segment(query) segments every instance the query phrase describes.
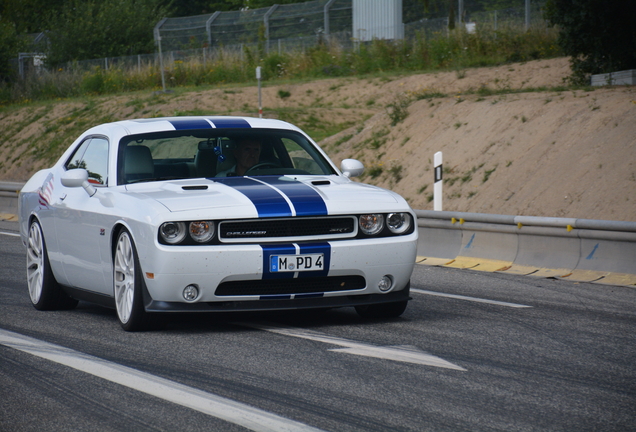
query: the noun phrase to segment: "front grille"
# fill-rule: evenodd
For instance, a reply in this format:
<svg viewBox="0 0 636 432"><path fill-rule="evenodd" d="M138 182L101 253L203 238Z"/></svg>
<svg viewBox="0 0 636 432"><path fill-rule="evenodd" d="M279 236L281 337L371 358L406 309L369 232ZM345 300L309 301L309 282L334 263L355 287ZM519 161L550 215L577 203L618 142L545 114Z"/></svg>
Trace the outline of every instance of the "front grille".
<svg viewBox="0 0 636 432"><path fill-rule="evenodd" d="M269 238L308 237L322 236L326 238L352 237L356 234L354 217L332 217L330 218L297 218L275 219L265 219L242 221L228 221L219 223L219 237L222 242L226 241Z"/></svg>
<svg viewBox="0 0 636 432"><path fill-rule="evenodd" d="M284 279L272 279L240 281L233 281L221 283L217 288L215 294L219 296L262 295L300 294L317 293L340 291L346 291L362 289L366 287L366 280L361 276L333 276L331 277L319 277Z"/></svg>

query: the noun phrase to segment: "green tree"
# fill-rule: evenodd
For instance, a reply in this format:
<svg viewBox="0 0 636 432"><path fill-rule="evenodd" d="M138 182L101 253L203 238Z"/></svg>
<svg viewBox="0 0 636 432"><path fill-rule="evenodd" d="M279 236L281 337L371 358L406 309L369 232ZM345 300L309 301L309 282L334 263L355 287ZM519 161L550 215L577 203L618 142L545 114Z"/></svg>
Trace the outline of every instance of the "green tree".
<svg viewBox="0 0 636 432"><path fill-rule="evenodd" d="M21 42L16 32L15 25L12 23L5 20L0 15L0 81L5 81L12 77L14 70L11 66L10 59L17 58L19 50L20 50Z"/></svg>
<svg viewBox="0 0 636 432"><path fill-rule="evenodd" d="M424 18L438 18L447 17L449 28L454 30L457 17L457 0L403 0L403 22L407 23ZM479 9L475 5L472 10L473 12ZM467 8L465 3L465 12Z"/></svg>
<svg viewBox="0 0 636 432"><path fill-rule="evenodd" d="M251 9L255 9L269 7L273 6L275 4L287 4L302 3L298 0L243 0L243 7Z"/></svg>
<svg viewBox="0 0 636 432"><path fill-rule="evenodd" d="M154 51L153 28L158 21L167 15L165 8L158 5L157 0L68 0L59 12L51 15L48 21L50 46L47 61L53 65L69 61L149 53Z"/></svg>
<svg viewBox="0 0 636 432"><path fill-rule="evenodd" d="M478 5L480 10L488 11L508 9L515 8L519 9L525 7L525 0L479 0L475 6ZM534 2L537 0L533 0L533 4Z"/></svg>
<svg viewBox="0 0 636 432"><path fill-rule="evenodd" d="M0 0L0 15L7 21L13 23L18 34L37 33L42 32L48 29L46 22L47 17L55 11L59 11L63 6L66 0Z"/></svg>
<svg viewBox="0 0 636 432"><path fill-rule="evenodd" d="M559 30L559 36L558 41L565 54L571 57L573 80L581 84L587 83L590 74L605 73L636 68L636 26L633 21L636 16L636 0L547 0L545 7L545 16L551 24L557 26Z"/></svg>
<svg viewBox="0 0 636 432"><path fill-rule="evenodd" d="M161 4L169 9L169 16L174 17L180 17L200 15L213 13L217 11L227 11L240 10L244 5L244 0L162 0Z"/></svg>

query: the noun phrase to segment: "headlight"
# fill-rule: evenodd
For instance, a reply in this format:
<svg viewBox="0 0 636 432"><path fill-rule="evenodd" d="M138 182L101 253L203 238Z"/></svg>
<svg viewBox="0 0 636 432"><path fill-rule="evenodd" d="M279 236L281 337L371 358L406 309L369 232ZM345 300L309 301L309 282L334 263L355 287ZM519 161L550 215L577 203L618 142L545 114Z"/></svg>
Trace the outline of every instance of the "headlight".
<svg viewBox="0 0 636 432"><path fill-rule="evenodd" d="M195 242L203 243L209 241L214 236L215 232L215 227L214 222L210 221L196 221L189 224L189 229L190 235Z"/></svg>
<svg viewBox="0 0 636 432"><path fill-rule="evenodd" d="M184 240L186 236L186 228L185 223L181 222L166 222L161 225L159 230L162 238L166 243L171 244L177 244Z"/></svg>
<svg viewBox="0 0 636 432"><path fill-rule="evenodd" d="M412 221L411 215L407 213L392 213L387 216L387 225L390 231L395 234L401 234L405 232L410 229Z"/></svg>
<svg viewBox="0 0 636 432"><path fill-rule="evenodd" d="M382 231L384 222L384 218L382 214L370 214L366 215L361 215L359 219L359 225L362 232L367 235L373 235L377 234Z"/></svg>

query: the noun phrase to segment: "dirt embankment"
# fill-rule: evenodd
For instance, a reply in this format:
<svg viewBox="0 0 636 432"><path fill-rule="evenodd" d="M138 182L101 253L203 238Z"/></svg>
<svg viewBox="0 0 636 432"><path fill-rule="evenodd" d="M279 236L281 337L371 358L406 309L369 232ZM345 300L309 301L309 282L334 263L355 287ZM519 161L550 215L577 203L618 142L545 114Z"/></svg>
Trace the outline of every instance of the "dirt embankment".
<svg viewBox="0 0 636 432"><path fill-rule="evenodd" d="M620 87L572 91L536 90L562 86L564 78L570 73L567 59L552 59L487 68L387 78L347 78L267 87L262 91L265 117L282 117L300 125L324 125L326 129L351 126L319 143L338 164L344 158L355 157L365 162L366 172L363 181L392 189L403 195L416 209L432 209L433 154L442 150L444 159L444 210L505 214L636 221L636 87ZM139 94L70 102L8 110L1 113L0 180L25 181L33 172L49 164L42 156L50 137L74 127L79 130L104 121L185 113L251 115L256 112L256 87L214 89L151 97ZM58 153L69 145L70 141L59 146Z"/></svg>

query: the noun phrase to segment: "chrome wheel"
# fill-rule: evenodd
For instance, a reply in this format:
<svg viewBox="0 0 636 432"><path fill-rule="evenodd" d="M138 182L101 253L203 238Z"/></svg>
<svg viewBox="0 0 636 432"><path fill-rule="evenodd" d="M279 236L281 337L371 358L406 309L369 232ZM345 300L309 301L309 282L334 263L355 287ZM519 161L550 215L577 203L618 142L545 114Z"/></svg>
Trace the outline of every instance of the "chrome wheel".
<svg viewBox="0 0 636 432"><path fill-rule="evenodd" d="M41 298L44 280L44 243L41 228L38 222L34 222L30 225L27 247L27 281L30 298L33 304L38 304Z"/></svg>
<svg viewBox="0 0 636 432"><path fill-rule="evenodd" d="M116 306L117 311L120 322L124 325L128 323L131 317L133 311L135 295L135 257L129 233L123 230L118 239L115 253L114 266L114 290Z"/></svg>
<svg viewBox="0 0 636 432"><path fill-rule="evenodd" d="M42 228L38 220L34 219L30 224L27 243L27 257L26 261L27 273L27 284L30 298L34 307L39 310L48 310L71 309L77 305L78 301L70 297L57 282L53 274L49 260L44 236Z"/></svg>
<svg viewBox="0 0 636 432"><path fill-rule="evenodd" d="M143 293L145 285L136 250L132 237L129 231L124 228L118 235L113 260L114 292L117 314L122 328L127 331L136 331L148 329L152 321L145 310L143 302Z"/></svg>

